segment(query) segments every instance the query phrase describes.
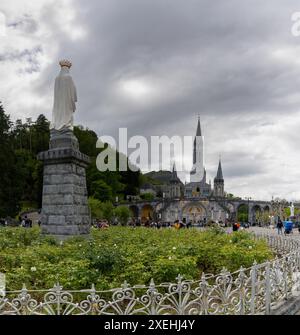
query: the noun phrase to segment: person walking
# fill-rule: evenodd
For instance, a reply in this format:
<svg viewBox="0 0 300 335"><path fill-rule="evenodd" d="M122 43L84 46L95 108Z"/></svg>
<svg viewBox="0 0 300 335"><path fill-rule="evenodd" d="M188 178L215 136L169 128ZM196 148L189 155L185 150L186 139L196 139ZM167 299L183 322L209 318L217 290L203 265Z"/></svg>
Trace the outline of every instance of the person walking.
<svg viewBox="0 0 300 335"><path fill-rule="evenodd" d="M278 232L278 236L279 234L283 234L282 230L283 228L283 224L281 220L279 219L278 218L277 228Z"/></svg>
<svg viewBox="0 0 300 335"><path fill-rule="evenodd" d="M30 221L26 215L25 218L25 228L30 228Z"/></svg>
<svg viewBox="0 0 300 335"><path fill-rule="evenodd" d="M174 227L177 231L178 230L182 227L181 226L178 220L176 221L175 222Z"/></svg>

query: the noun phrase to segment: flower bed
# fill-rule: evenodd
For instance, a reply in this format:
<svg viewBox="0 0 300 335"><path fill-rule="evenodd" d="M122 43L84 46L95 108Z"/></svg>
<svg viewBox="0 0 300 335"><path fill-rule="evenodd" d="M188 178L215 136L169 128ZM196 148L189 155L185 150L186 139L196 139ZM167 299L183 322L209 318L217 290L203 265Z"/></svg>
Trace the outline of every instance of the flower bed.
<svg viewBox="0 0 300 335"><path fill-rule="evenodd" d="M218 274L224 267L232 272L237 270L242 266L246 268L251 266L254 261L260 263L273 258L274 253L264 240L255 240L253 236L246 232L241 232L230 234L214 229L204 232L195 229L178 231L171 229L157 230L144 228L112 227L107 230L93 230L90 239L74 238L62 244L57 242L53 238L41 236L39 229L4 228L0 230L0 272L5 273L7 282L7 290L19 290L25 283L28 289L48 289L58 282L66 289L76 290L89 288L94 283L98 290L120 287L126 280L130 285L149 284L152 277L156 283L175 282L179 273L186 279L199 280L203 272Z"/></svg>

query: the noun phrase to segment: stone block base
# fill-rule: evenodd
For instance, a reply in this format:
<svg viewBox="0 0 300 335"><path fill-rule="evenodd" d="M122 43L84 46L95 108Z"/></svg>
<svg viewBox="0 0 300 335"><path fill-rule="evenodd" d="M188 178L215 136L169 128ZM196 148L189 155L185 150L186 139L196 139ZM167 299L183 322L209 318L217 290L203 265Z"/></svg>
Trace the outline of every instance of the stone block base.
<svg viewBox="0 0 300 335"><path fill-rule="evenodd" d="M50 142L50 150L39 154L38 158L44 162L43 199L41 221L42 234L56 236L60 239L64 239L68 237L89 234L91 225L90 212L88 205L88 200L86 182L86 168L89 161L89 158L81 153L78 149L75 140L75 145L71 144L74 138L62 140L56 137L54 141ZM67 143L65 148L60 143Z"/></svg>

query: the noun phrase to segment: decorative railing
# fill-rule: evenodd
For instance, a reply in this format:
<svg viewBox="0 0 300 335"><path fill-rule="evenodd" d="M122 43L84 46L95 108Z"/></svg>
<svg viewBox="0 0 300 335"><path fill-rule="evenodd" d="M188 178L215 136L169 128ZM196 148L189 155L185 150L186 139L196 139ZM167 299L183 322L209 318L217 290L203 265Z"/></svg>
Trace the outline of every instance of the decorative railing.
<svg viewBox="0 0 300 335"><path fill-rule="evenodd" d="M149 286L137 285L131 287L125 282L121 288L104 291L97 291L93 285L90 290L72 291L66 291L58 284L49 290L39 291L30 291L24 286L21 291L5 292L4 296L0 297L0 315L75 315L131 315L135 314L156 315L224 315L271 314L273 310L290 298L298 290L300 266L300 241L290 237L286 238L260 234L254 238L263 238L282 256L271 261L260 264L255 263L248 269L240 268L237 272L231 273L224 269L217 275L209 275L203 274L199 281L188 281L179 276L176 284L168 283L157 285L152 280Z"/></svg>
<svg viewBox="0 0 300 335"><path fill-rule="evenodd" d="M300 250L300 239L295 238L291 235L285 238L286 237L271 234L267 232L259 232L255 231L257 232L252 232L254 238L257 239L262 239L266 240L269 246L273 249L279 254L285 254Z"/></svg>

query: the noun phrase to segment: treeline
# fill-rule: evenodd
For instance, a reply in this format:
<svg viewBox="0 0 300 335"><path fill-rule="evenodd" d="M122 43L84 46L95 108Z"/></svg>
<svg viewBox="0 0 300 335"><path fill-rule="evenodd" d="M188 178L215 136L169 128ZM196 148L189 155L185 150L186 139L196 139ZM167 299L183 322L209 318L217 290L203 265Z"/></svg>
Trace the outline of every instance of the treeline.
<svg viewBox="0 0 300 335"><path fill-rule="evenodd" d="M22 206L36 208L41 208L42 204L43 164L36 159L39 152L48 150L49 146L50 132L50 123L44 115L40 115L33 123L32 119L27 119L25 123L20 120L12 122L9 115L5 111L0 103L0 217L14 217L22 210ZM128 195L137 195L142 178L140 171L136 172L129 170L125 172L118 171L114 172L107 171L103 172L98 171L96 165L96 159L101 150L96 148L96 143L98 139L97 134L93 131L79 126L74 128L74 132L79 141L80 150L91 158L91 163L87 170L87 186L89 196L101 201L115 201L117 196L121 201Z"/></svg>

